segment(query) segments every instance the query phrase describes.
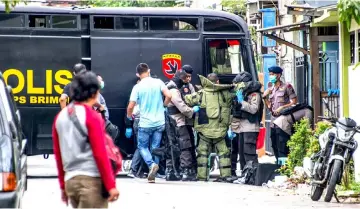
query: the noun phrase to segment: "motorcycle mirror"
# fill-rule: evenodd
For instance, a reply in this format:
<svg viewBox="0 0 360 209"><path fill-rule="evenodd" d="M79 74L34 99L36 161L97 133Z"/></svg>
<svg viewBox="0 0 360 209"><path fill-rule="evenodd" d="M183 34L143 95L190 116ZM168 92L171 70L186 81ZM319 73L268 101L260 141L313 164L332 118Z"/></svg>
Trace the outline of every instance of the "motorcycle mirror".
<svg viewBox="0 0 360 209"><path fill-rule="evenodd" d="M322 98L322 100L326 108L329 112L331 115L332 116L334 116L334 114L331 110L328 103L328 100L324 98Z"/></svg>
<svg viewBox="0 0 360 209"><path fill-rule="evenodd" d="M328 105L328 101L324 98L322 98L322 99L324 103L324 104Z"/></svg>

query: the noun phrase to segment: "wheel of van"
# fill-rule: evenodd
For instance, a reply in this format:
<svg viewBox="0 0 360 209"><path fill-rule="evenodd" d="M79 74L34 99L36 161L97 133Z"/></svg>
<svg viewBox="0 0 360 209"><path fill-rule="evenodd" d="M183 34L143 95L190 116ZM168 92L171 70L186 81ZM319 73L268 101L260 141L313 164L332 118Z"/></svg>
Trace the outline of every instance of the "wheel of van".
<svg viewBox="0 0 360 209"><path fill-rule="evenodd" d="M313 185L311 189L311 195L310 195L312 200L314 201L318 201L321 197L324 189L325 188L321 187Z"/></svg>
<svg viewBox="0 0 360 209"><path fill-rule="evenodd" d="M342 161L335 159L333 164L332 169L331 176L328 182L328 186L327 187L325 196L324 201L326 202L330 202L334 194L335 188L337 184L339 177L341 174Z"/></svg>

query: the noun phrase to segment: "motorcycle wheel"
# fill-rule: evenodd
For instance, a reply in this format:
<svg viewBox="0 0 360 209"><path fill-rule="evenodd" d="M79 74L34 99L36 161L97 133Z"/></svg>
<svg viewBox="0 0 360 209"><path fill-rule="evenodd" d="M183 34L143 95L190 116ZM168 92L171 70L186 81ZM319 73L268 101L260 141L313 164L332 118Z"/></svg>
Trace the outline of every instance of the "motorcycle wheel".
<svg viewBox="0 0 360 209"><path fill-rule="evenodd" d="M341 174L342 161L335 159L333 164L332 167L332 171L330 179L329 179L327 188L324 200L326 202L330 202L333 196L335 190L336 184L337 186L338 179Z"/></svg>
<svg viewBox="0 0 360 209"><path fill-rule="evenodd" d="M318 201L321 197L324 189L325 188L321 187L313 185L311 189L311 195L310 195L312 200L314 201Z"/></svg>

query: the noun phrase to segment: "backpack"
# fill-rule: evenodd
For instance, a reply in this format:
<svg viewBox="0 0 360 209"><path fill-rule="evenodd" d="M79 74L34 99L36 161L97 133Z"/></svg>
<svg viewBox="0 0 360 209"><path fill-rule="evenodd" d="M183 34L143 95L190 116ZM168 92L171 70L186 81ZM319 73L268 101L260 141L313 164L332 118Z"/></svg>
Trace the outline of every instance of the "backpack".
<svg viewBox="0 0 360 209"><path fill-rule="evenodd" d="M122 170L122 156L120 152L118 147L114 144L113 139L107 134L105 134L105 145L107 153L108 158L109 157L112 168L113 171L115 175ZM72 103L67 106L67 108L70 119L73 123L76 128L83 137L88 137L86 133L81 126L76 114L75 108L73 103Z"/></svg>

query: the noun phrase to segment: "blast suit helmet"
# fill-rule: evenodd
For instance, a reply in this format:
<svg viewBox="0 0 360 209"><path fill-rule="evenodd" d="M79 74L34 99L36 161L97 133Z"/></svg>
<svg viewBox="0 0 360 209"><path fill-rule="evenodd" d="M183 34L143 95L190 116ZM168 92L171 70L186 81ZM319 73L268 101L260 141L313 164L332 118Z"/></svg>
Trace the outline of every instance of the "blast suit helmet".
<svg viewBox="0 0 360 209"><path fill-rule="evenodd" d="M236 83L245 82L251 82L252 80L252 75L250 73L243 71L241 72L237 75L236 76L233 80L233 83L238 84Z"/></svg>

